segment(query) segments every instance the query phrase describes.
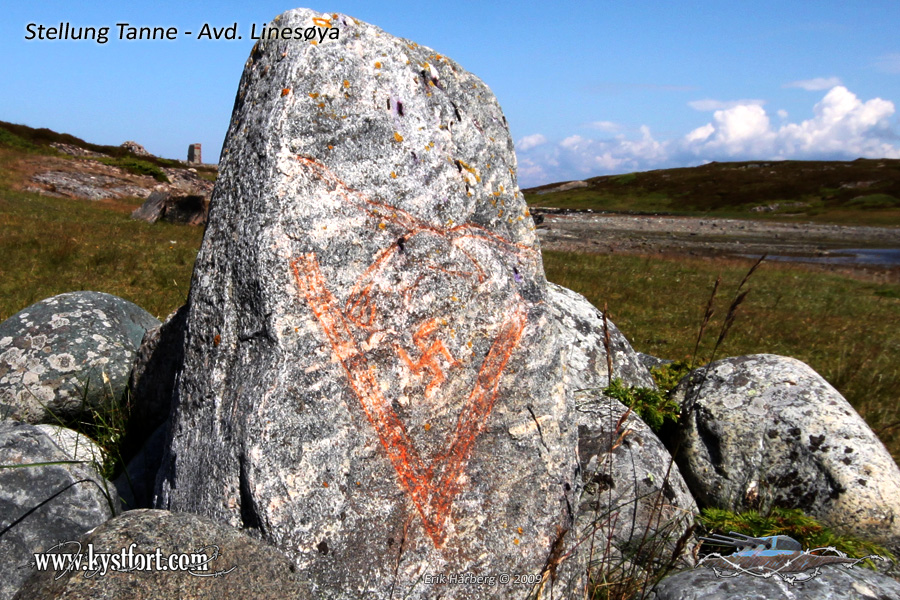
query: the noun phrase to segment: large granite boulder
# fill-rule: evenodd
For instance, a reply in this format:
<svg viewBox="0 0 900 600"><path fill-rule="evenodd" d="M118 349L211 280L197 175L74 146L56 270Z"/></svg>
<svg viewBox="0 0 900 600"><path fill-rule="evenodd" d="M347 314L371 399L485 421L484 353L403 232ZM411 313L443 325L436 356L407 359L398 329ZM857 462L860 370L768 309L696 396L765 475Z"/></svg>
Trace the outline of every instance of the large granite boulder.
<svg viewBox="0 0 900 600"><path fill-rule="evenodd" d="M885 575L860 567L849 569L843 566L821 566L821 572L810 580L791 584L778 577L765 578L743 575L732 578L717 577L713 569L702 566L697 569L679 572L663 579L649 596L650 600L895 600L900 597L900 583ZM813 574L808 570L803 576Z"/></svg>
<svg viewBox="0 0 900 600"><path fill-rule="evenodd" d="M0 417L32 423L67 421L81 414L84 410L121 397L128 381L136 351L146 330L160 323L157 319L133 303L106 293L84 291L60 294L29 306L0 324Z"/></svg>
<svg viewBox="0 0 900 600"><path fill-rule="evenodd" d="M293 10L268 25L292 34L318 27L317 40L260 40L252 51L242 78L190 292L183 371L176 387L169 446L158 477L156 507L209 515L235 526L249 527L288 552L322 598L508 598L553 592L553 573L569 543L577 488L576 431L562 377L562 346L547 307L547 289L534 227L516 181L514 148L500 106L486 85L444 55L346 16ZM457 576L499 576L505 572L524 575L518 584L460 585Z"/></svg>
<svg viewBox="0 0 900 600"><path fill-rule="evenodd" d="M42 552L61 542L78 539L88 531L112 517L118 503L115 487L100 476L93 464L73 462L46 434L35 426L3 419L0 423L0 464L7 468L0 469L0 563L3 567L3 575L0 579L0 600L10 599L33 571L31 564L34 553Z"/></svg>
<svg viewBox="0 0 900 600"><path fill-rule="evenodd" d="M833 528L897 548L900 543L900 470L880 440L848 403L831 385L802 361L770 354L723 359L690 373L673 392L682 409L682 423L677 436L680 441L679 465L698 502L706 506L717 506L739 511L751 508L765 509L773 505L800 509Z"/></svg>
<svg viewBox="0 0 900 600"><path fill-rule="evenodd" d="M134 510L110 520L98 527L88 535L60 548L60 552L88 551L88 544L95 556L106 553L120 559L123 567L117 570L112 563L104 570L98 560L98 570L59 572L52 569L38 571L25 582L16 598L23 600L30 598L80 600L153 600L163 598L189 598L193 600L212 600L238 598L244 600L283 599L302 600L313 597L287 557L272 547L211 519L190 514L155 510ZM140 562L143 558L128 558L150 554L150 563ZM157 554L165 570L156 568ZM171 570L168 565L180 566ZM150 568L139 568L149 563ZM127 570L131 565L138 570Z"/></svg>

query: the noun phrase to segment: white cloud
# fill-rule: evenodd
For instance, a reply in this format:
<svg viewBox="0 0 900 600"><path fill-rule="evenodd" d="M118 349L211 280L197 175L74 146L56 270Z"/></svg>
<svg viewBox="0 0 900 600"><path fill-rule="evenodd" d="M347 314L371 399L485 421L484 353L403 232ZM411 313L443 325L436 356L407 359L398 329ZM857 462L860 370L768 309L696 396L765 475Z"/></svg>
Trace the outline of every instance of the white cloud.
<svg viewBox="0 0 900 600"><path fill-rule="evenodd" d="M896 108L892 102L879 98L863 101L844 86L835 86L814 106L812 118L796 123L790 123L784 110L774 112L779 118L775 124L761 104L755 101L716 110L710 122L678 138L664 141L655 139L647 126L641 127L639 138L633 139L620 134L611 139L597 140L575 134L557 143L546 143L521 154L519 176L523 187L613 173L702 164L710 161L800 159L844 160L862 157L900 158L900 135L892 119Z"/></svg>
<svg viewBox="0 0 900 600"><path fill-rule="evenodd" d="M539 133L526 136L520 139L517 145L518 150L522 151L526 151L543 144L547 142L546 137Z"/></svg>
<svg viewBox="0 0 900 600"><path fill-rule="evenodd" d="M610 132L618 131L620 129L619 125L613 122L609 121L596 121L589 124L589 127L600 130Z"/></svg>
<svg viewBox="0 0 900 600"><path fill-rule="evenodd" d="M761 106L765 104L766 100L753 99L749 99L730 101L723 101L712 99L703 99L688 102L688 106L696 110L704 112L730 109L738 106L755 105Z"/></svg>
<svg viewBox="0 0 900 600"><path fill-rule="evenodd" d="M708 139L715 131L715 127L711 124L707 124L694 130L685 136L685 140L689 142L699 142Z"/></svg>
<svg viewBox="0 0 900 600"><path fill-rule="evenodd" d="M584 138L578 135L573 135L566 138L560 143L560 147L570 150L577 150L584 147L588 141Z"/></svg>
<svg viewBox="0 0 900 600"><path fill-rule="evenodd" d="M896 74L900 74L900 53L893 53L891 54L883 55L876 60L875 64L875 68L886 73Z"/></svg>
<svg viewBox="0 0 900 600"><path fill-rule="evenodd" d="M821 77L805 80L794 81L786 84L782 87L789 88L798 88L810 91L820 91L827 90L843 84L839 77L833 77L825 78Z"/></svg>

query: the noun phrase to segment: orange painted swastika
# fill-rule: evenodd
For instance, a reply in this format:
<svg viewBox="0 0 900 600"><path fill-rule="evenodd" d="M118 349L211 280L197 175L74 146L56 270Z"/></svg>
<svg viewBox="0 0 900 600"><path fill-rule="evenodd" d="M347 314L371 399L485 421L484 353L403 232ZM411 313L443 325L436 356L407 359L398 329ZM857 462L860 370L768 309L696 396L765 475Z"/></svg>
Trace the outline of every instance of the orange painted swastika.
<svg viewBox="0 0 900 600"><path fill-rule="evenodd" d="M398 477L399 482L419 512L425 531L438 548L446 542L446 524L454 498L460 491L460 479L469 461L475 441L485 427L494 405L498 391L500 378L513 351L521 339L527 320L526 310L520 304L506 317L481 366L473 389L465 402L446 450L427 465L419 455L403 424L379 386L374 367L369 364L351 329L351 322L368 322L369 310L355 311L359 301L348 308L357 318L343 312L339 303L328 288L315 253L303 253L289 263L297 286L325 333L334 354L340 362L367 418L374 428ZM428 370L433 377L429 387L439 384L444 376L437 362L437 355L442 355L449 361L456 362L440 340L425 348L425 340L434 330L435 324L432 319L420 327L414 337L417 346L424 353L416 363L405 357L411 368Z"/></svg>

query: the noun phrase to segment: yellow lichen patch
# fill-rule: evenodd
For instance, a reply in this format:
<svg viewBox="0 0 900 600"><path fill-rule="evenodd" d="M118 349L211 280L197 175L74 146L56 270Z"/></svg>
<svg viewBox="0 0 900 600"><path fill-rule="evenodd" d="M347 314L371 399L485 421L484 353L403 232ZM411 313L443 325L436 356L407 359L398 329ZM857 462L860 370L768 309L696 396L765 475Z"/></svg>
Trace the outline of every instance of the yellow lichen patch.
<svg viewBox="0 0 900 600"><path fill-rule="evenodd" d="M396 179L397 177L397 175L393 170L390 175L392 179L393 178Z"/></svg>
<svg viewBox="0 0 900 600"><path fill-rule="evenodd" d="M498 213L498 217L502 217L504 212L503 209L500 209Z"/></svg>
<svg viewBox="0 0 900 600"><path fill-rule="evenodd" d="M316 46L318 45L318 42L315 40L310 40L310 44Z"/></svg>
<svg viewBox="0 0 900 600"><path fill-rule="evenodd" d="M350 87L350 83L349 81L345 79L343 82L343 86L344 88L348 88Z"/></svg>
<svg viewBox="0 0 900 600"><path fill-rule="evenodd" d="M379 229L384 229L386 228L386 224L383 222L382 222L378 224Z"/></svg>
<svg viewBox="0 0 900 600"><path fill-rule="evenodd" d="M404 138L398 133L400 132L395 132L394 135L395 142L396 140L399 144L399 142L403 142Z"/></svg>
<svg viewBox="0 0 900 600"><path fill-rule="evenodd" d="M332 145L328 145L328 149L331 150L335 147Z"/></svg>
<svg viewBox="0 0 900 600"><path fill-rule="evenodd" d="M326 487L330 487L329 486L328 482L323 482L323 487L328 488Z"/></svg>
<svg viewBox="0 0 900 600"><path fill-rule="evenodd" d="M316 105L320 108L324 108L325 107L325 103L323 102L321 102Z"/></svg>
<svg viewBox="0 0 900 600"><path fill-rule="evenodd" d="M518 527L517 530L517 531L520 535L524 532L523 531L522 527Z"/></svg>
<svg viewBox="0 0 900 600"><path fill-rule="evenodd" d="M291 90L290 88L283 88L281 94L282 98L283 97L289 94Z"/></svg>
<svg viewBox="0 0 900 600"><path fill-rule="evenodd" d="M376 69L380 69L382 67L381 62L377 61L375 63L375 67Z"/></svg>
<svg viewBox="0 0 900 600"><path fill-rule="evenodd" d="M313 99L317 98L320 95L317 93L308 93L309 97Z"/></svg>
<svg viewBox="0 0 900 600"><path fill-rule="evenodd" d="M330 28L331 26L331 21L326 19L316 17L314 18L313 19L313 23L318 26L321 27L326 28Z"/></svg>
<svg viewBox="0 0 900 600"><path fill-rule="evenodd" d="M514 538L513 542L515 545L519 545L520 541L518 538Z"/></svg>
<svg viewBox="0 0 900 600"><path fill-rule="evenodd" d="M528 208L526 207L524 214L525 217L530 216L530 212Z"/></svg>
<svg viewBox="0 0 900 600"><path fill-rule="evenodd" d="M493 191L493 196L497 197L498 196L499 196L501 192L499 191L495 191L494 193Z"/></svg>
<svg viewBox="0 0 900 600"><path fill-rule="evenodd" d="M429 431L431 429L431 425L430 423L426 423L424 426L425 431Z"/></svg>

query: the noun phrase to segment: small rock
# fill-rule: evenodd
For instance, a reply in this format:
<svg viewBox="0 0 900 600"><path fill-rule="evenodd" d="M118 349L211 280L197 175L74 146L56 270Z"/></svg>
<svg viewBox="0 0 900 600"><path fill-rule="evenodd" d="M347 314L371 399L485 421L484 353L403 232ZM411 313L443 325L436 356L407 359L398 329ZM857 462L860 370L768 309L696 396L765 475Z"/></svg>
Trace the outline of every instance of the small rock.
<svg viewBox="0 0 900 600"><path fill-rule="evenodd" d="M689 553L694 544L691 535L694 518L698 513L697 506L678 468L667 449L648 426L632 412L625 419L626 408L623 404L596 391L584 391L576 394L579 452L584 489L577 509L576 530L578 539L590 540L581 549L592 556L592 567L595 571L608 573L627 559L635 562L638 571L656 571L671 562L690 567L695 563Z"/></svg>
<svg viewBox="0 0 900 600"><path fill-rule="evenodd" d="M152 192L145 202L138 208L133 211L131 215L133 219L154 223L161 219L168 222L181 223L192 225L201 225L206 222L209 197L202 195L190 194L186 195L156 190Z"/></svg>
<svg viewBox="0 0 900 600"><path fill-rule="evenodd" d="M675 361L660 358L644 353L638 353L639 359L640 361L648 371L654 368L661 367L672 363Z"/></svg>

